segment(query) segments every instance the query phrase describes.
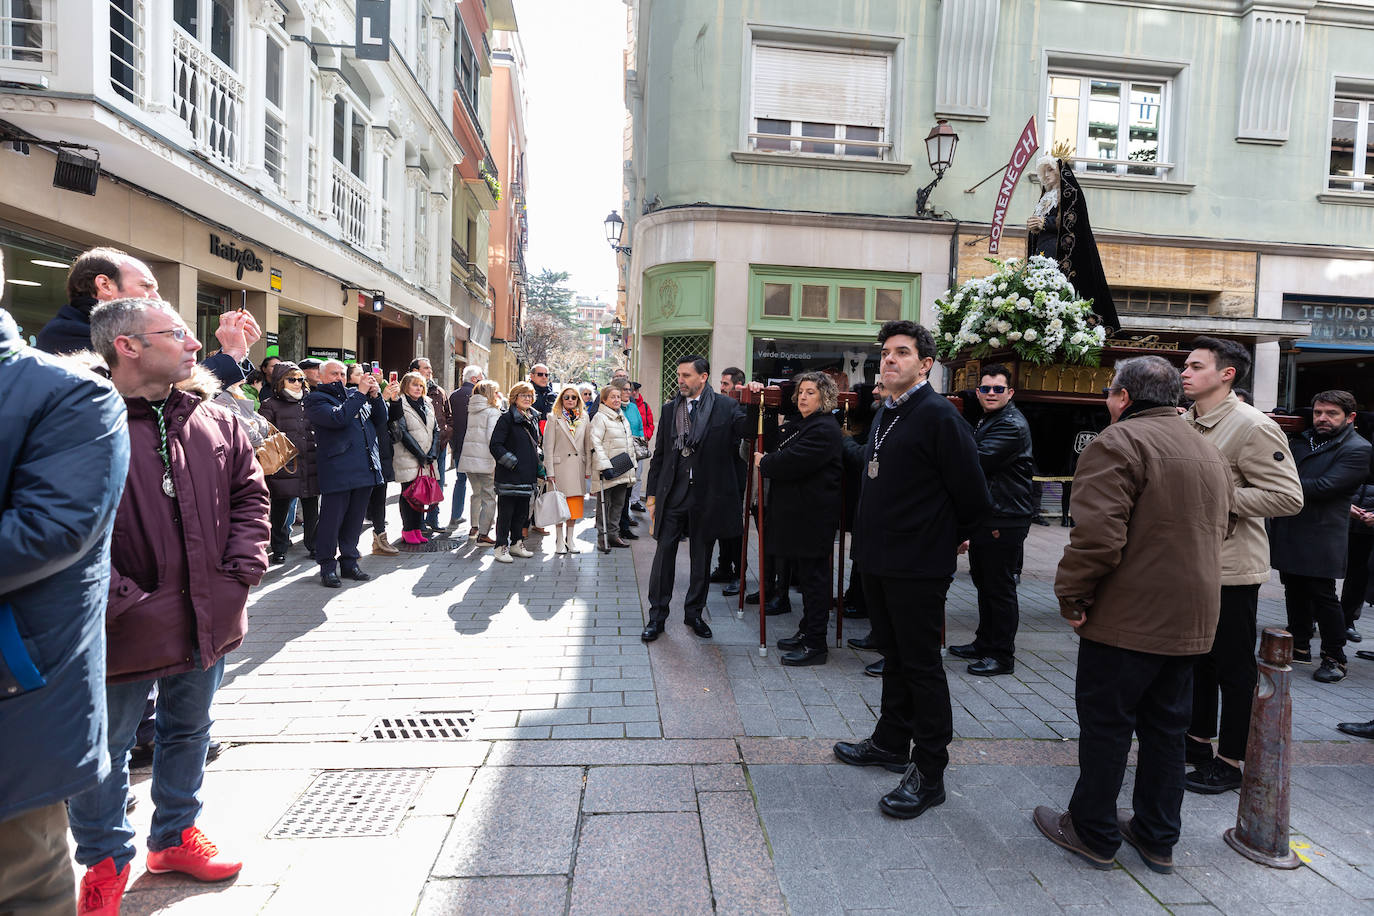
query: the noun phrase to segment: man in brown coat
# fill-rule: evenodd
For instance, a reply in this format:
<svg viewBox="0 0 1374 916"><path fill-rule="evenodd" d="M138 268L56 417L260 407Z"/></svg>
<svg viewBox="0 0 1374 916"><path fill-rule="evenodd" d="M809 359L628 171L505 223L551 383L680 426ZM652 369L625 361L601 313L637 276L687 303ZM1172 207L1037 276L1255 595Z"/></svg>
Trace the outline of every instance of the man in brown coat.
<svg viewBox="0 0 1374 916"><path fill-rule="evenodd" d="M222 881L237 873L242 864L221 855L197 825L214 695L223 677L225 658L245 637L247 596L265 572L269 499L263 476L246 435L236 417L209 401L216 382L194 359L201 346L175 310L157 299L122 299L97 306L91 314L91 340L109 367L112 380L127 408L131 458L126 485L114 525L106 625L109 776L70 800L69 813L78 863L88 868L82 883L81 915L116 916L135 854L134 832L127 819L128 757L152 682L158 685L152 791L154 805L146 865L148 872L182 872L202 881Z"/></svg>
<svg viewBox="0 0 1374 916"><path fill-rule="evenodd" d="M1193 667L1198 656L1210 650L1217 625L1223 542L1231 527L1232 484L1229 467L1215 447L1191 430L1176 414L1182 387L1178 371L1162 357L1148 356L1120 361L1105 401L1114 423L1082 451L1075 473L1072 512L1077 523L1058 569L1055 586L1062 612L1080 635L1075 697L1080 727L1080 774L1067 813L1038 806L1033 820L1047 838L1099 868L1110 869L1122 839L1134 846L1148 867L1160 873L1172 872L1172 849L1179 837L1184 771L1184 736L1190 721ZM1140 740L1132 812L1115 809L1134 732Z"/></svg>

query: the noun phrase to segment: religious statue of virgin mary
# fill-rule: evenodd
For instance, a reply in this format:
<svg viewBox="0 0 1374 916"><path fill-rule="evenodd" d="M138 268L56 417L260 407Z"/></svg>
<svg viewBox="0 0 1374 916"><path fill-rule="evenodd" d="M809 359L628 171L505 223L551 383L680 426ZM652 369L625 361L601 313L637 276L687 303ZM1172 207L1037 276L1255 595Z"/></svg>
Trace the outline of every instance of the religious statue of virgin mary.
<svg viewBox="0 0 1374 916"><path fill-rule="evenodd" d="M1051 155L1042 156L1037 163L1037 171L1043 192L1028 222L1028 256L1041 255L1054 260L1081 297L1093 300L1093 309L1108 329L1119 329L1120 323L1104 273L1089 221L1085 199L1074 174L1067 149L1057 145Z"/></svg>

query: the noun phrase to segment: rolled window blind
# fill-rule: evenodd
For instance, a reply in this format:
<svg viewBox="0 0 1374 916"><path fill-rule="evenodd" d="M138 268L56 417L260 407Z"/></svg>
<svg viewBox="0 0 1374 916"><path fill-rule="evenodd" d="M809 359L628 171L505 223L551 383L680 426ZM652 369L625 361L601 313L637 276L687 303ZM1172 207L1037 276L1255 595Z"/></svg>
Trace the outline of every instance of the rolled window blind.
<svg viewBox="0 0 1374 916"><path fill-rule="evenodd" d="M753 118L812 122L886 128L888 120L890 56L757 45L753 49Z"/></svg>

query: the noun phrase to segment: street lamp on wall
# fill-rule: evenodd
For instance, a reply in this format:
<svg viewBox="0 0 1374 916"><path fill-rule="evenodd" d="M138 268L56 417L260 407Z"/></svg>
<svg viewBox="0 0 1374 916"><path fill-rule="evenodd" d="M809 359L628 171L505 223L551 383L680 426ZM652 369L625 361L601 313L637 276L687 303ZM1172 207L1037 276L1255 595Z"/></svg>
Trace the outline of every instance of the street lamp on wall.
<svg viewBox="0 0 1374 916"><path fill-rule="evenodd" d="M621 240L623 236L625 223L617 211L613 209L604 222L605 236L608 243L613 250L620 254L631 255L631 246L622 245Z"/></svg>
<svg viewBox="0 0 1374 916"><path fill-rule="evenodd" d="M926 186L918 190L916 202L916 215L922 217L933 217L938 214L927 205L931 193L952 163L959 138L957 134L945 119L937 119L937 125L931 129L925 140L927 150L929 167L935 174L934 179Z"/></svg>

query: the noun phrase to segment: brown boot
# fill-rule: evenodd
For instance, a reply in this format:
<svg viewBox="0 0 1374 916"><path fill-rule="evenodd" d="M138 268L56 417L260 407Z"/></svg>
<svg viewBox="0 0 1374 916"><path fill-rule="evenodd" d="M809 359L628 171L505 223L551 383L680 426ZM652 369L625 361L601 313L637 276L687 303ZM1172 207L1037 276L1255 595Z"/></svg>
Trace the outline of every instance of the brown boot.
<svg viewBox="0 0 1374 916"><path fill-rule="evenodd" d="M383 535L374 532L373 544L371 553L374 555L391 556L397 556L399 553L398 549L391 545Z"/></svg>

